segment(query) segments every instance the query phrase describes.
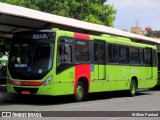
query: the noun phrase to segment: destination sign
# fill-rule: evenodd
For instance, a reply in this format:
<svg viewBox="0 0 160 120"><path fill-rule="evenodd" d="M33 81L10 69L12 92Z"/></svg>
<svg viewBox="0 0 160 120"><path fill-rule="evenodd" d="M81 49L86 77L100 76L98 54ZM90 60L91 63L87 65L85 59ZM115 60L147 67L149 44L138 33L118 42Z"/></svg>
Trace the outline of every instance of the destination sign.
<svg viewBox="0 0 160 120"><path fill-rule="evenodd" d="M32 37L32 39L49 39L49 38L48 34L42 33L39 34L38 32L37 34L33 34Z"/></svg>
<svg viewBox="0 0 160 120"><path fill-rule="evenodd" d="M22 33L20 33L15 36L16 37L18 37L18 39L24 39L29 40L27 39L33 40L31 39L36 40L45 40L50 39L55 35L53 33L49 33L45 32L41 33L43 32L28 33L27 32L25 33L20 34Z"/></svg>

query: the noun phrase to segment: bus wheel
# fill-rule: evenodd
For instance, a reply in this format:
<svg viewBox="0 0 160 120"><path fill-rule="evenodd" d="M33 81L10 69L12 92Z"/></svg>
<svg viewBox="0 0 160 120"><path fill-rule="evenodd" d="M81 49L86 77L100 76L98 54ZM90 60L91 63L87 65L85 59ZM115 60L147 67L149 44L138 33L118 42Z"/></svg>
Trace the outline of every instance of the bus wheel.
<svg viewBox="0 0 160 120"><path fill-rule="evenodd" d="M82 81L78 81L76 88L76 92L74 96L75 96L75 100L78 102L82 102L81 101L85 100L85 99L87 95L87 93L85 89L84 84Z"/></svg>
<svg viewBox="0 0 160 120"><path fill-rule="evenodd" d="M129 93L131 97L135 96L137 91L137 85L135 81L136 80L131 80Z"/></svg>

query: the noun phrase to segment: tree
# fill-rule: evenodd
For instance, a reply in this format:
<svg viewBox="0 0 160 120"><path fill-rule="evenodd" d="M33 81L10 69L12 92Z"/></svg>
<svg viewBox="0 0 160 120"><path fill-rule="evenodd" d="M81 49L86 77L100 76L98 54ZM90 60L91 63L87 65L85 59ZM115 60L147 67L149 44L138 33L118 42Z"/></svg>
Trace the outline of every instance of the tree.
<svg viewBox="0 0 160 120"><path fill-rule="evenodd" d="M37 7L37 3L40 1L44 1L42 0L1 0L1 2L2 2L14 5L25 7L34 9L39 10L39 7ZM47 1L48 0L46 0L46 1Z"/></svg>
<svg viewBox="0 0 160 120"><path fill-rule="evenodd" d="M116 10L113 5L106 4L107 2L107 0L3 0L1 1L10 4L12 4L25 7L42 11L58 15L63 16L74 18L80 20L94 23L104 25L113 27L115 25L113 25L115 18Z"/></svg>
<svg viewBox="0 0 160 120"><path fill-rule="evenodd" d="M10 41L6 39L7 40L2 39L1 37L0 40L0 58L3 56L8 56L9 49L10 43Z"/></svg>
<svg viewBox="0 0 160 120"><path fill-rule="evenodd" d="M126 29L122 29L122 31L128 32L128 30Z"/></svg>
<svg viewBox="0 0 160 120"><path fill-rule="evenodd" d="M156 31L148 30L146 36L148 37L159 38L160 36L160 31Z"/></svg>

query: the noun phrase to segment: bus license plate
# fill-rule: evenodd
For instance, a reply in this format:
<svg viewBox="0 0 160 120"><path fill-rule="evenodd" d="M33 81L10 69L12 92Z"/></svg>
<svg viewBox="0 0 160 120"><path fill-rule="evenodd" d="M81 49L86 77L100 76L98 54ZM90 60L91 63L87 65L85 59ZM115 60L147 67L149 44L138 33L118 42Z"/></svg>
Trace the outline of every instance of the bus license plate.
<svg viewBox="0 0 160 120"><path fill-rule="evenodd" d="M30 94L30 91L21 91L21 94Z"/></svg>

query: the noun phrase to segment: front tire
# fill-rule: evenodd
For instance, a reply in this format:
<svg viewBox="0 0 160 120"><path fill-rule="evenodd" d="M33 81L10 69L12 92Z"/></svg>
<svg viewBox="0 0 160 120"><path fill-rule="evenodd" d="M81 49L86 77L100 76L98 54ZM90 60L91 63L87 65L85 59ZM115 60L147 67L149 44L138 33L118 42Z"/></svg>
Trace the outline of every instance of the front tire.
<svg viewBox="0 0 160 120"><path fill-rule="evenodd" d="M75 100L78 102L80 102L84 100L86 100L87 96L87 91L85 90L84 83L80 81L79 80L76 86L76 92L74 96L75 96Z"/></svg>
<svg viewBox="0 0 160 120"><path fill-rule="evenodd" d="M137 82L136 84L135 80L131 80L129 93L131 97L135 96L137 92Z"/></svg>

